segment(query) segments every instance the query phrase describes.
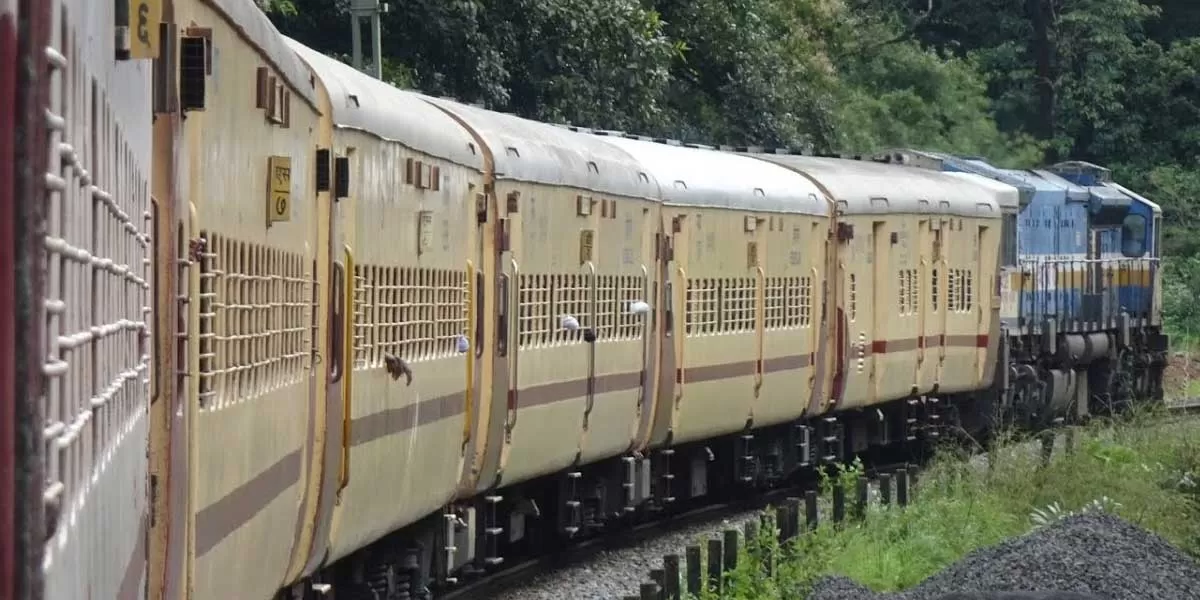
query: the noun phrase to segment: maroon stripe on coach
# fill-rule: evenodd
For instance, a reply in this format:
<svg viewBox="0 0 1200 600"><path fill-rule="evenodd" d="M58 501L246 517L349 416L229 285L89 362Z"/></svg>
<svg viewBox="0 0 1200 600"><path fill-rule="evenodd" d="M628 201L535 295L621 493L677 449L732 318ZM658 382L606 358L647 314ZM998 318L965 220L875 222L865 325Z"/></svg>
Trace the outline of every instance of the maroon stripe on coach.
<svg viewBox="0 0 1200 600"><path fill-rule="evenodd" d="M15 452L16 385L15 378L15 272L15 246L13 242L14 196L14 155L16 108L16 79L18 56L16 15L5 6L6 11L0 15L0 183L0 240L4 241L0 246L0 599L7 600L14 596L16 531L15 526L15 479L16 475Z"/></svg>

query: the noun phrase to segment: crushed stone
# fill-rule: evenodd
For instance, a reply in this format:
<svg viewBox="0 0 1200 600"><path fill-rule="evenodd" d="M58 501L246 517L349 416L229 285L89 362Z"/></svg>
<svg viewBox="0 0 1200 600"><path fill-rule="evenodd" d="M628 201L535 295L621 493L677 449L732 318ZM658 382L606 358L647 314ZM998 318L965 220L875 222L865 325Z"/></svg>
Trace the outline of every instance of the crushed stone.
<svg viewBox="0 0 1200 600"><path fill-rule="evenodd" d="M827 577L817 582L810 600L1200 600L1200 563L1160 537L1109 513L1094 512L1070 516L1024 535L987 548L979 549L908 590L894 593L877 593L844 577ZM1012 595L1013 592L1041 592L1041 595Z"/></svg>

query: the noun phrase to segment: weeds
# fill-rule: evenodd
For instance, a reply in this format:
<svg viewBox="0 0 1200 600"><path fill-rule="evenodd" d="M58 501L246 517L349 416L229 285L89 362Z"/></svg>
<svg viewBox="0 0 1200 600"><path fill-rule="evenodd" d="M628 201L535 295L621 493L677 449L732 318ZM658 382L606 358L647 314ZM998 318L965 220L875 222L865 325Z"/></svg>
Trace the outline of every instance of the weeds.
<svg viewBox="0 0 1200 600"><path fill-rule="evenodd" d="M971 552L1078 512L1107 511L1159 534L1195 557L1200 553L1200 419L1171 420L1152 410L1118 421L1097 422L1078 431L1074 453L1065 452L1059 439L1052 462L1042 466L1037 443L1006 445L992 451L992 455L967 458L955 451L943 451L923 473L909 508L881 506L875 493L864 521L833 525L824 510L820 527L780 546L774 531L764 527L757 539L743 545L736 571L726 575L724 598L744 600L804 599L822 575L845 575L878 591L893 591L910 587ZM821 475L822 497L826 499L835 479L841 479L846 490L853 490L863 465L857 462ZM763 556L775 556L774 575L768 578L763 567ZM700 600L717 597L706 591Z"/></svg>

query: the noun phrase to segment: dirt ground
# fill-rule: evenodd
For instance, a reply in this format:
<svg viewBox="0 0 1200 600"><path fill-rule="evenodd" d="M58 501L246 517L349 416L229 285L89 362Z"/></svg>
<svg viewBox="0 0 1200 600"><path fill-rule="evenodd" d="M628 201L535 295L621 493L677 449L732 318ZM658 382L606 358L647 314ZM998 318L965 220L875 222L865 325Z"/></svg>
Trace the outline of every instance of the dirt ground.
<svg viewBox="0 0 1200 600"><path fill-rule="evenodd" d="M1169 355L1168 364L1164 373L1164 390L1167 401L1181 401L1200 397L1200 353L1190 349L1172 349Z"/></svg>

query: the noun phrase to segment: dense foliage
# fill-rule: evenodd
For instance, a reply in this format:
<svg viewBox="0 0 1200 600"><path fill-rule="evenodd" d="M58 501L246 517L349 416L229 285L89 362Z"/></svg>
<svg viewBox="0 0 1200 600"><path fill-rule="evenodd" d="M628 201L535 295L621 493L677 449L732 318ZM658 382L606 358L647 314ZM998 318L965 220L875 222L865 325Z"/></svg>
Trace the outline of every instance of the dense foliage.
<svg viewBox="0 0 1200 600"><path fill-rule="evenodd" d="M1200 3L1191 0L392 0L383 20L384 74L392 83L542 120L672 137L694 142L803 147L824 151L870 151L898 145L984 155L1003 165L1020 166L1071 158L1113 167L1120 181L1164 205L1167 220L1166 253L1174 259L1167 303L1174 323L1181 326L1200 305L1200 241L1189 233L1200 217ZM282 31L321 51L345 57L351 51L349 0L259 0Z"/></svg>

